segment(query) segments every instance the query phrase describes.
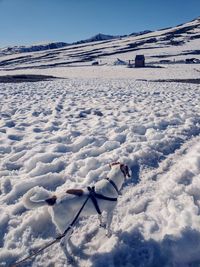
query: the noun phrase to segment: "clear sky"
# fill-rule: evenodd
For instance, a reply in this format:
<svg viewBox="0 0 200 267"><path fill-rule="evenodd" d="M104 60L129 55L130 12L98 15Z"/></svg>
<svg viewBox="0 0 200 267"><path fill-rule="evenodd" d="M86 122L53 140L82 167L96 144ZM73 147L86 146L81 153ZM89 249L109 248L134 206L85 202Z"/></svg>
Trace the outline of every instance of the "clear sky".
<svg viewBox="0 0 200 267"><path fill-rule="evenodd" d="M192 20L200 15L200 0L0 0L0 47L10 45L29 44L47 41L57 41L72 42L90 37L98 33L102 33L116 35L128 34L144 30L154 30L170 26L175 26L178 24Z"/></svg>

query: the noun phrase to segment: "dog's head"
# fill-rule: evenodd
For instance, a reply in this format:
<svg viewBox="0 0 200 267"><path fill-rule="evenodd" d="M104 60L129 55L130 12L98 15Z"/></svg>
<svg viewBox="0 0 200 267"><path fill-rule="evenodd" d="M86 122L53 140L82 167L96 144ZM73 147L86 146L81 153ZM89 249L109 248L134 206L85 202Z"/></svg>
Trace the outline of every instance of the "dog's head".
<svg viewBox="0 0 200 267"><path fill-rule="evenodd" d="M125 164L118 162L114 162L109 164L110 168L118 166L123 174L125 178L130 177L131 177L129 169L129 167Z"/></svg>

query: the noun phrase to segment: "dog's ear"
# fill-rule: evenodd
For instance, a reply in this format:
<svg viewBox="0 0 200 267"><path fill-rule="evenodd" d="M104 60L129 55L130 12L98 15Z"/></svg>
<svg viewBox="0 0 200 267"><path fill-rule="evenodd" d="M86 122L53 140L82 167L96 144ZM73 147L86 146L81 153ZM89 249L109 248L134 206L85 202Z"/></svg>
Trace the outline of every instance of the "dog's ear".
<svg viewBox="0 0 200 267"><path fill-rule="evenodd" d="M129 168L126 164L125 166L126 170L126 174L130 179L131 176L129 170Z"/></svg>
<svg viewBox="0 0 200 267"><path fill-rule="evenodd" d="M123 173L126 179L126 175L128 177L131 177L129 170L129 167L128 166L124 164L120 164L120 168Z"/></svg>

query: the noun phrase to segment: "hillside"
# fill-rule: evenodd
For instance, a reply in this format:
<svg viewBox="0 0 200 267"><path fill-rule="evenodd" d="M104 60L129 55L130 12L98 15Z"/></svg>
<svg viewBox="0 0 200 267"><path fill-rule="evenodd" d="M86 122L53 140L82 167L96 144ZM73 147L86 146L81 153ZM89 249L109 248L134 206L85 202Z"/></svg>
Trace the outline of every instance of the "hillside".
<svg viewBox="0 0 200 267"><path fill-rule="evenodd" d="M174 27L153 32L144 33L140 35L136 36L135 35L115 38L111 36L108 38L103 38L102 35L95 36L99 38L89 40L85 43L70 45L65 47L44 51L15 54L0 57L0 71L7 70L43 69L50 68L72 66L89 66L94 61L98 61L102 64L112 65L118 58L126 61L134 59L136 54L145 54L147 64L164 63L182 63L188 58L195 58L196 60L200 60L200 51L199 47L200 37L200 19L198 18L190 22Z"/></svg>

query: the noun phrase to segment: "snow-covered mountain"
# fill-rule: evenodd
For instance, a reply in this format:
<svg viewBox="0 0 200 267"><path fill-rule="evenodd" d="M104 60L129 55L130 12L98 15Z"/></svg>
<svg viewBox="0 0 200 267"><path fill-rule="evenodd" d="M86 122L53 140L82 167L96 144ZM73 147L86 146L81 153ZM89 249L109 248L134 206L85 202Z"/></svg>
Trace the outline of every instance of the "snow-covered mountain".
<svg viewBox="0 0 200 267"><path fill-rule="evenodd" d="M12 54L19 53L30 52L41 51L55 49L63 47L68 45L67 43L61 42L53 42L49 43L39 44L27 46L11 46L3 48L0 49L0 55Z"/></svg>
<svg viewBox="0 0 200 267"><path fill-rule="evenodd" d="M118 58L128 62L128 60L134 59L135 55L139 53L145 55L147 63L158 63L183 62L188 58L195 58L200 59L200 51L199 47L200 37L200 19L198 18L190 22L174 27L153 32L143 33L140 35L135 36L115 37L100 34L79 44L68 45L68 46L50 50L44 51L15 54L0 57L0 69L9 69L46 68L62 66L69 66L85 64L92 64L90 62L99 60L105 64L113 64ZM63 45L63 43L58 43L58 45ZM29 49L23 48L27 52Z"/></svg>
<svg viewBox="0 0 200 267"><path fill-rule="evenodd" d="M118 36L107 35L105 34L100 33L95 35L90 38L86 39L71 43L59 42L54 42L38 44L30 45L24 46L26 45L18 46L9 46L4 48L0 48L0 56L4 55L8 55L17 53L32 52L48 50L55 49L71 45L87 43L101 41L115 39L120 37L124 37L129 36L129 35ZM136 36L144 34L149 32L151 31L144 31L142 32L134 33L130 34L131 37L132 36Z"/></svg>
<svg viewBox="0 0 200 267"><path fill-rule="evenodd" d="M143 30L145 31L131 33L131 34L127 36L137 36L145 34L152 32L153 31L147 30Z"/></svg>
<svg viewBox="0 0 200 267"><path fill-rule="evenodd" d="M9 46L4 48L0 48L0 56L5 55L13 54L17 53L32 52L48 50L60 48L67 46L76 44L80 44L94 42L107 40L116 39L121 37L132 36L136 36L151 32L151 31L146 30L141 32L133 33L129 35L118 36L108 35L100 33L95 35L90 38L86 39L71 43L59 42L54 42L38 44L30 45L24 46L26 45L18 46Z"/></svg>
<svg viewBox="0 0 200 267"><path fill-rule="evenodd" d="M143 32L127 36L114 36L99 34L87 40L78 42L75 44L69 45L65 43L58 43L39 47L35 46L30 47L12 48L5 50L1 50L0 67L1 69L24 68L41 68L87 64L91 64L91 62L99 60L105 64L111 64L119 58L126 61L134 59L136 54L144 54L146 58L146 63L160 63L183 62L188 58L193 58L200 59L200 51L199 47L200 37L200 17L194 20L171 28L159 30L154 32ZM44 50L32 53L31 50ZM30 53L19 53L19 51L28 52ZM11 55L4 55L11 52ZM50 50L45 49L55 48Z"/></svg>
<svg viewBox="0 0 200 267"><path fill-rule="evenodd" d="M91 37L92 38L90 38L83 40L79 41L73 44L78 44L87 43L100 41L109 40L115 39L120 37L118 36L107 35L105 34L100 33L96 35Z"/></svg>
<svg viewBox="0 0 200 267"><path fill-rule="evenodd" d="M18 46L9 46L4 48L0 48L0 56L5 55L15 54L18 53L42 51L60 48L67 46L76 44L80 44L94 42L108 40L114 39L119 37L120 36L115 36L107 35L99 33L100 34L95 35L90 38L71 43L71 44L63 42L54 42L38 44L33 45L29 45L25 46L26 45Z"/></svg>

